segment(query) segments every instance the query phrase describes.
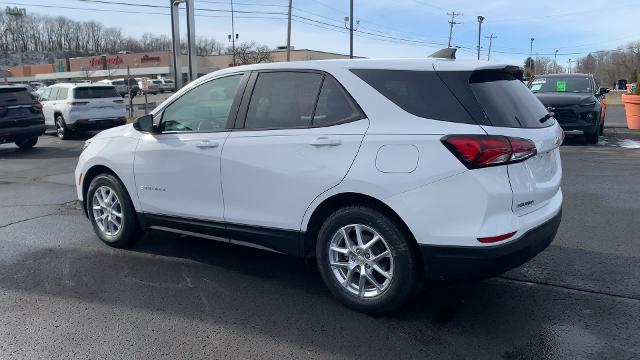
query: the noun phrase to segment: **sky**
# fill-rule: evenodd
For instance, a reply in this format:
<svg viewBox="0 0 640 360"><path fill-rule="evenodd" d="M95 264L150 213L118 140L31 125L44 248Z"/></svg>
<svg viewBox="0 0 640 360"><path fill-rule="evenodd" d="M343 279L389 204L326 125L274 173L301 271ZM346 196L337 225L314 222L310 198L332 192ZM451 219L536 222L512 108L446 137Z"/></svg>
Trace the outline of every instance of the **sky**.
<svg viewBox="0 0 640 360"><path fill-rule="evenodd" d="M558 62L567 66L568 60L584 56L592 51L613 49L632 41L640 41L640 33L637 29L640 10L636 0L541 0L535 1L503 0L354 0L354 18L358 23L354 39L354 55L381 58L422 58L447 45L449 31L449 12L455 11L463 14L457 18L453 32L452 45L460 47L457 58L475 58L477 54L478 28L477 15L483 15L485 19L482 25L481 58L486 61L489 41L485 36L494 35L490 60L522 65L530 50L530 39L534 38L533 55L553 57L554 50L558 50ZM128 35L136 37L145 32L171 35L168 0L22 0L0 1L0 6L26 7L27 12L69 17L78 20L96 20L107 26L120 27ZM309 49L349 54L349 37L344 18L349 15L349 0L293 0L292 46L298 49ZM273 47L285 45L287 24L286 15L288 0L234 0L235 30L241 41L255 41ZM230 0L195 0L196 14L196 36L214 37L225 44L231 31ZM182 33L186 34L183 10Z"/></svg>

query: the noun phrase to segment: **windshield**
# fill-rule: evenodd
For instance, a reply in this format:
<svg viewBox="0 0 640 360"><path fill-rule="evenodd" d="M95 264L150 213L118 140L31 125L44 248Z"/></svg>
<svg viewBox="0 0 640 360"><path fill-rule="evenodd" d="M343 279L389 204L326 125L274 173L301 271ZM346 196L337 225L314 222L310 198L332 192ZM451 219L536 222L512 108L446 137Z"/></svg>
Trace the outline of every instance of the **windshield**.
<svg viewBox="0 0 640 360"><path fill-rule="evenodd" d="M529 86L532 92L537 93L549 93L556 92L560 93L564 92L573 93L589 93L593 92L591 79L588 77L569 76L565 77L559 77L556 76L552 77L539 77L534 79Z"/></svg>

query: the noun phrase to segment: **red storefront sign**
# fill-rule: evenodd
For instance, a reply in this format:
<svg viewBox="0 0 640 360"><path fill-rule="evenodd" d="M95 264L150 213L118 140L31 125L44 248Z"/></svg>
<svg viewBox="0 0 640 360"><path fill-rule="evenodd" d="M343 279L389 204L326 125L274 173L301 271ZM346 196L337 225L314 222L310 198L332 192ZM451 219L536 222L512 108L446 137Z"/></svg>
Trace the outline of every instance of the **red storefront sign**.
<svg viewBox="0 0 640 360"><path fill-rule="evenodd" d="M107 57L106 59L106 63L110 65L119 65L123 63L124 61L121 57L117 56L113 57ZM100 57L96 57L89 59L89 62L90 66L98 66L102 64L102 58Z"/></svg>

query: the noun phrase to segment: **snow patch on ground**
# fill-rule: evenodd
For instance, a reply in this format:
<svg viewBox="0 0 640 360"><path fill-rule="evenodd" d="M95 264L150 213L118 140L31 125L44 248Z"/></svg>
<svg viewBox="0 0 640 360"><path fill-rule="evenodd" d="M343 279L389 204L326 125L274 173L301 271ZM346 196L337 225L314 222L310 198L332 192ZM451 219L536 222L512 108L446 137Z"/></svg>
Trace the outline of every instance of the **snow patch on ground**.
<svg viewBox="0 0 640 360"><path fill-rule="evenodd" d="M623 139L619 141L618 142L618 146L623 148L634 149L640 149L640 141L637 140Z"/></svg>

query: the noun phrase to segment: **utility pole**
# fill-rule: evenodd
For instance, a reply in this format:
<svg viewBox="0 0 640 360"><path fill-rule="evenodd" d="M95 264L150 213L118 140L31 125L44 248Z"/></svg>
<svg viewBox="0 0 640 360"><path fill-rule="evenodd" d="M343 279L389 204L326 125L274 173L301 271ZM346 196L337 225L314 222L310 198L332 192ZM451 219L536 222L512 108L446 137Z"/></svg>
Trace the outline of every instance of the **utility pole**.
<svg viewBox="0 0 640 360"><path fill-rule="evenodd" d="M291 38L291 30L292 10L292 0L289 0L288 5L288 18L287 39L286 61L289 62L290 60Z"/></svg>
<svg viewBox="0 0 640 360"><path fill-rule="evenodd" d="M21 22L24 16L26 16L26 9L24 8L12 7L14 8L8 7L7 7L5 11L5 14L9 16L14 18L16 24L17 24L19 20ZM22 60L22 49L20 45L19 41L15 44L16 46L16 51L17 49L19 60L18 58L19 64L17 65L22 66L23 61Z"/></svg>
<svg viewBox="0 0 640 360"><path fill-rule="evenodd" d="M236 37L237 39L237 34L235 33L234 20L234 13L233 0L230 0L231 8L231 17L232 33L230 36L232 43L232 48L233 64L235 67L236 63L236 58L235 41Z"/></svg>
<svg viewBox="0 0 640 360"><path fill-rule="evenodd" d="M349 23L350 35L350 59L354 58L353 57L353 39L354 23L353 4L353 0L350 0L350 16L349 20L350 24Z"/></svg>
<svg viewBox="0 0 640 360"><path fill-rule="evenodd" d="M456 17L464 15L461 13L457 13L454 11L455 12L447 13L447 15L451 16L451 20L449 22L450 26L450 30L448 44L448 48L451 48L451 44L453 28L456 25L461 23L456 22L455 19Z"/></svg>
<svg viewBox="0 0 640 360"><path fill-rule="evenodd" d="M533 43L535 39L536 38L531 38L530 41L530 52L529 59L533 62ZM532 64L534 65L532 65L530 70L531 70L534 75L535 71L535 63Z"/></svg>
<svg viewBox="0 0 640 360"><path fill-rule="evenodd" d="M485 19L485 17L481 16L477 16L477 18L479 25L478 36L477 55L477 59L480 60L481 44L481 30L482 24Z"/></svg>
<svg viewBox="0 0 640 360"><path fill-rule="evenodd" d="M487 60L490 61L491 52L492 44L492 40L497 38L497 36L494 36L493 32L490 36L484 38L490 39L489 40L489 47L488 51Z"/></svg>
<svg viewBox="0 0 640 360"><path fill-rule="evenodd" d="M553 72L556 73L557 73L557 58L558 50L555 50L554 57L554 67Z"/></svg>

